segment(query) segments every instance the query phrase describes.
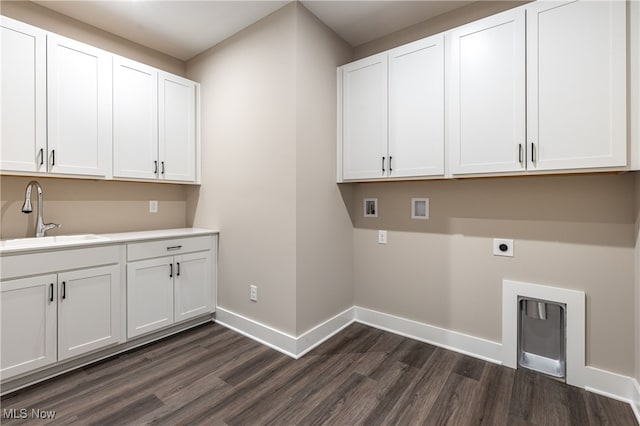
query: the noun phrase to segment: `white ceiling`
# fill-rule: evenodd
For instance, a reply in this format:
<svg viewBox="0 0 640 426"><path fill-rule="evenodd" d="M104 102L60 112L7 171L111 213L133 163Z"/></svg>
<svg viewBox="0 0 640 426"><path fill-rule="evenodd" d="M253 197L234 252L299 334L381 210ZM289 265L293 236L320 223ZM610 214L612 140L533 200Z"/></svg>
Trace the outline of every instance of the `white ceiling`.
<svg viewBox="0 0 640 426"><path fill-rule="evenodd" d="M207 0L191 1L169 0L120 0L60 1L42 0L35 3L127 39L185 61L220 42L287 4L291 0ZM470 3L471 1L448 0L444 1L366 0L302 0L303 5L354 47Z"/></svg>
<svg viewBox="0 0 640 426"><path fill-rule="evenodd" d="M471 3L473 1L447 0L436 1L432 0L376 0L372 1L368 0L301 0L305 7L332 29L353 47L372 41L397 31Z"/></svg>

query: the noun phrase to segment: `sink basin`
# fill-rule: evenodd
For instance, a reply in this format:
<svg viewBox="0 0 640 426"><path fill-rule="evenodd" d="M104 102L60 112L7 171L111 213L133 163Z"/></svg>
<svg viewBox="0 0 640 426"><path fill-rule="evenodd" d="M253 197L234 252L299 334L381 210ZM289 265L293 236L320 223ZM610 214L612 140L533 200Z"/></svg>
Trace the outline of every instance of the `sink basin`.
<svg viewBox="0 0 640 426"><path fill-rule="evenodd" d="M67 245L86 244L104 241L108 241L108 238L93 234L81 234L77 235L71 235L55 236L36 238L25 238L6 240L0 241L0 251L36 248L54 247Z"/></svg>

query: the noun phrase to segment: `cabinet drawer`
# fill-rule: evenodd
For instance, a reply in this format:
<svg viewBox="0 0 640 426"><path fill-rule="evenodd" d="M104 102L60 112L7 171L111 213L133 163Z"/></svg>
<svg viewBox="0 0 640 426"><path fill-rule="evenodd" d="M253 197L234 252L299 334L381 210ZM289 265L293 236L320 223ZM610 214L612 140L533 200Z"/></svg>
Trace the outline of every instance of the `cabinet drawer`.
<svg viewBox="0 0 640 426"><path fill-rule="evenodd" d="M2 270L1 276L3 280L16 277L36 275L113 264L119 263L119 245L107 245L109 246L87 247L63 250L55 250L4 256L0 259L0 263Z"/></svg>
<svg viewBox="0 0 640 426"><path fill-rule="evenodd" d="M179 238L136 243L131 243L127 245L127 261L134 261L144 259L181 254L198 251L210 250L214 249L212 236L200 236L202 237Z"/></svg>

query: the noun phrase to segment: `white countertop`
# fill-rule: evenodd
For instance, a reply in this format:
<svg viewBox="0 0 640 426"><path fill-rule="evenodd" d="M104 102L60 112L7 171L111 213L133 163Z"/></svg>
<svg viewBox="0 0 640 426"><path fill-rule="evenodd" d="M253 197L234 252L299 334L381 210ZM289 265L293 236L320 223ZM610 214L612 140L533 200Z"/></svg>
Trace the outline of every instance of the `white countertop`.
<svg viewBox="0 0 640 426"><path fill-rule="evenodd" d="M134 241L138 241L206 235L218 234L220 231L200 228L178 228L176 229L169 229L131 232L102 234L86 234L76 235L54 236L39 238L25 238L4 240L0 241L0 255L11 254L29 251L36 251L85 246L125 243Z"/></svg>

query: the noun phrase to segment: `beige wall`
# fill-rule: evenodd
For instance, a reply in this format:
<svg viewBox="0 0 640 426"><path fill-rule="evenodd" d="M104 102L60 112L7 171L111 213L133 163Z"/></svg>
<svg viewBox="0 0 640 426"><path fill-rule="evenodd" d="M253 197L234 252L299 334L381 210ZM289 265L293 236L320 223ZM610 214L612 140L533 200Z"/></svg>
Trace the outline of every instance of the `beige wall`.
<svg viewBox="0 0 640 426"><path fill-rule="evenodd" d="M335 67L351 58L351 48L299 4L292 3L189 62L186 75L202 82L202 133L204 164L202 188L189 190L188 220L197 226L220 228L221 232L219 268L219 306L295 336L353 305L352 264L352 225L340 192L335 183L336 103ZM249 284L258 285L258 303L249 301Z"/></svg>
<svg viewBox="0 0 640 426"><path fill-rule="evenodd" d="M291 334L295 334L296 294L296 68L295 52L296 7L292 3L188 62L187 76L201 82L201 108L203 159L202 187L189 189L188 220L196 226L220 229L218 305ZM250 284L258 285L258 303L249 301Z"/></svg>
<svg viewBox="0 0 640 426"><path fill-rule="evenodd" d="M640 375L640 337L637 330L639 304L634 293L640 293L640 277L634 282L634 259L640 252L634 233L635 222L634 199L638 198L632 174L617 176L592 176L491 179L346 185L355 187L351 212L354 217L354 277L355 304L495 341L501 342L501 285L504 278L585 290L587 294L587 361L589 365L628 375ZM521 5L527 1L483 1L472 4L355 48L355 58L361 58ZM432 218L427 221L411 221L410 216L410 197L430 197ZM512 259L491 256L491 242L494 237L515 238L516 256ZM362 218L362 203L364 197L378 197L381 203L379 219ZM377 245L377 229L389 229L389 244Z"/></svg>
<svg viewBox="0 0 640 426"><path fill-rule="evenodd" d="M506 0L508 1L479 1L428 20L398 31L389 35L356 47L354 58L358 59L396 47L409 42L413 41L454 28L484 17L527 3L527 1Z"/></svg>
<svg viewBox="0 0 640 426"><path fill-rule="evenodd" d="M355 213L355 300L357 305L385 312L497 342L501 341L501 305L502 279L508 279L581 290L587 295L587 364L626 375L634 375L634 249L635 245L634 178L632 174L615 175L539 177L363 184L356 185L352 209ZM430 201L430 220L410 220L410 201L412 197L428 197ZM492 256L492 238L514 238L515 254L513 258ZM379 218L362 218L362 199L377 196L379 204ZM377 229L389 230L387 246L377 244Z"/></svg>
<svg viewBox="0 0 640 426"><path fill-rule="evenodd" d="M125 39L76 20L29 1L0 1L0 14L35 26L100 48L125 57L180 75L184 75L185 64L180 60L154 50L147 48Z"/></svg>
<svg viewBox="0 0 640 426"><path fill-rule="evenodd" d="M27 183L33 179L39 181L43 188L44 197L43 214L45 221L62 224L62 228L48 231L47 235L61 235L83 233L103 233L186 227L186 196L184 187L179 185L70 179L38 178L3 176L0 179L1 217L0 239L34 236L35 213L27 215L21 212ZM148 200L158 200L159 208L157 213L149 213ZM36 208L36 191L32 191L32 198L34 213Z"/></svg>
<svg viewBox="0 0 640 426"><path fill-rule="evenodd" d="M332 31L301 5L297 6L297 107L296 230L297 251L296 266L297 298L297 334L302 333L353 305L353 227L338 187L335 183L336 167L336 67L350 60L352 56L352 49Z"/></svg>

